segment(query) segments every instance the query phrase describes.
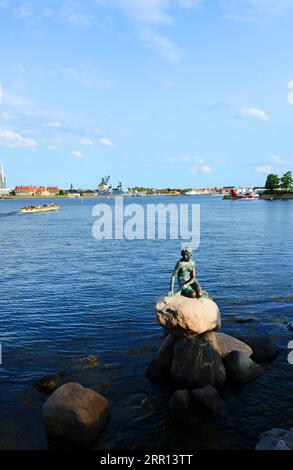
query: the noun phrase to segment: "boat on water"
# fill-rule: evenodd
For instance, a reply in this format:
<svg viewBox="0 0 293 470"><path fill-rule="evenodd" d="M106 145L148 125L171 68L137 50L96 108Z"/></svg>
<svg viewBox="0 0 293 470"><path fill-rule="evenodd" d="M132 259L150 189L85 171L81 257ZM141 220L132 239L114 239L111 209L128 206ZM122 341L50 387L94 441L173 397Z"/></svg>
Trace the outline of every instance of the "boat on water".
<svg viewBox="0 0 293 470"><path fill-rule="evenodd" d="M259 194L253 192L241 193L239 195L235 189L231 189L230 194L227 194L223 196L223 199L234 200L255 200L259 199Z"/></svg>
<svg viewBox="0 0 293 470"><path fill-rule="evenodd" d="M54 211L60 209L60 207L58 204L52 203L50 204L43 204L35 205L24 207L20 209L20 213L32 213L43 212Z"/></svg>

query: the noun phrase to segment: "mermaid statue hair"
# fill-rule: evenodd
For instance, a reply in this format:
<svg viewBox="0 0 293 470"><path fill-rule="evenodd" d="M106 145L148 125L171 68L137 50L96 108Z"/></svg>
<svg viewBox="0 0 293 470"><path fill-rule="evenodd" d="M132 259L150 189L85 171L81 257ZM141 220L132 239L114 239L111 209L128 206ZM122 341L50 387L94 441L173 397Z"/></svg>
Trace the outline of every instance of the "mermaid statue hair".
<svg viewBox="0 0 293 470"><path fill-rule="evenodd" d="M191 257L192 255L192 249L190 247L186 247L182 249L181 252L181 256L185 255L184 254L184 253L188 253Z"/></svg>

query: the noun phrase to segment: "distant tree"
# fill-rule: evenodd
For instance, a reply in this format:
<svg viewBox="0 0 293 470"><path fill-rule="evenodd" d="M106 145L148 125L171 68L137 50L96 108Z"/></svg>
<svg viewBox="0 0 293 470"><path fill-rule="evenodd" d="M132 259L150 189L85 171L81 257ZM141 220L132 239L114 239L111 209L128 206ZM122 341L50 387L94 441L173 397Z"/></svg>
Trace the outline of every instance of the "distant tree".
<svg viewBox="0 0 293 470"><path fill-rule="evenodd" d="M278 188L280 183L280 179L279 179L278 175L274 174L269 174L266 181L265 188L268 190L273 190Z"/></svg>
<svg viewBox="0 0 293 470"><path fill-rule="evenodd" d="M292 191L293 183L292 173L291 171L287 171L281 178L281 186L282 190L287 191Z"/></svg>
<svg viewBox="0 0 293 470"><path fill-rule="evenodd" d="M59 194L58 192L59 196L64 196L65 192L64 194L64 190L59 190Z"/></svg>

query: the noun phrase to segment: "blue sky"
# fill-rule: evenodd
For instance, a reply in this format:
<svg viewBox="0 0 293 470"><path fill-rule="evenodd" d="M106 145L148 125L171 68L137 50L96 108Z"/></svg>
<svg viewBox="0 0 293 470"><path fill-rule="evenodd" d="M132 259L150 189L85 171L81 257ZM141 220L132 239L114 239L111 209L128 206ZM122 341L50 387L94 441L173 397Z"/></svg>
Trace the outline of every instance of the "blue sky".
<svg viewBox="0 0 293 470"><path fill-rule="evenodd" d="M293 0L60 0L0 0L0 30L1 42L0 80L2 87L0 111L0 159L4 164L8 185L33 184L68 186L71 182L77 187L96 187L102 176L110 174L114 186L120 179L125 186L182 187L204 187L228 185L262 185L268 172L274 171L281 175L293 166L292 126L293 122Z"/></svg>

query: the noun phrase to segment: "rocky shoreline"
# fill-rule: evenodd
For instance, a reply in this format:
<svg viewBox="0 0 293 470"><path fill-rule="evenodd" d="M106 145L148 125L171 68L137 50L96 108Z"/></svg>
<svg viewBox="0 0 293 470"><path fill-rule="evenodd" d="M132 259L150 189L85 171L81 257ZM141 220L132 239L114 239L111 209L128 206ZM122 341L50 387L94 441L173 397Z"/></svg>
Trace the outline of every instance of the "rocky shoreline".
<svg viewBox="0 0 293 470"><path fill-rule="evenodd" d="M261 363L274 361L279 352L272 338L268 336L231 336L221 331L221 316L217 304L209 298L191 299L181 296L160 298L156 306L156 314L159 325L163 328L163 339L146 372L147 378L158 385L168 384L166 398L166 404L172 413L196 413L202 409L214 415L216 420L229 420L229 405L225 400L226 387L238 389L244 387L265 373ZM55 375L43 377L34 383L34 388L47 397L42 410L42 419L46 432L48 448L58 449L89 448L96 443L110 418L110 406L107 398L94 390L84 387L63 371ZM292 437L292 429L282 429L278 428L261 434L256 449L286 450L291 449ZM89 356L83 366L92 368L96 366L96 356Z"/></svg>

